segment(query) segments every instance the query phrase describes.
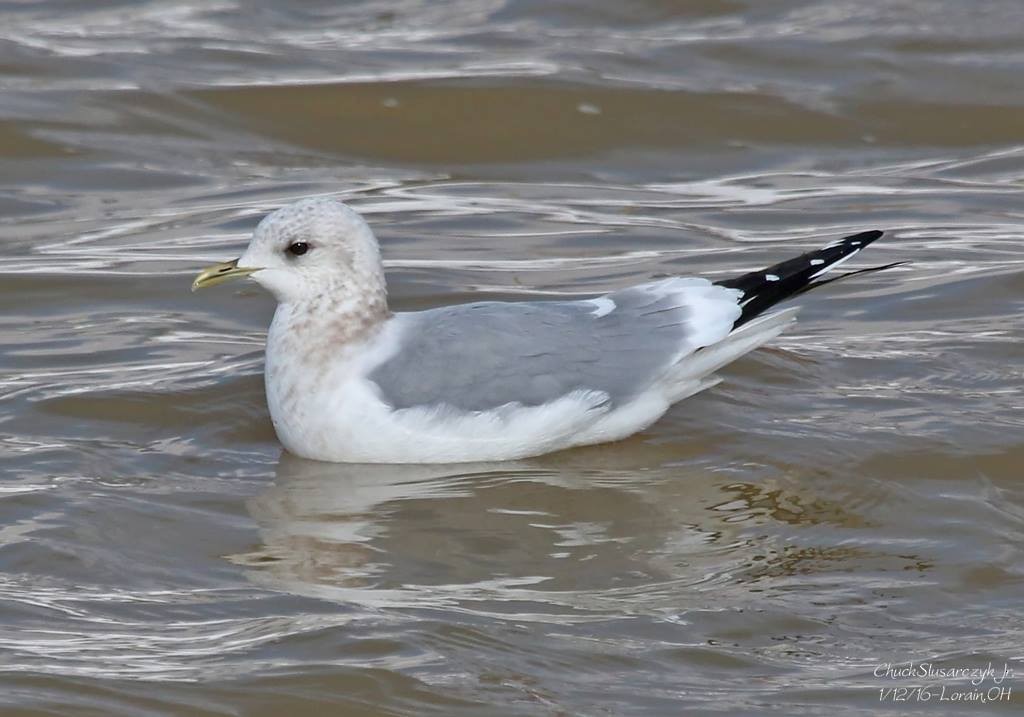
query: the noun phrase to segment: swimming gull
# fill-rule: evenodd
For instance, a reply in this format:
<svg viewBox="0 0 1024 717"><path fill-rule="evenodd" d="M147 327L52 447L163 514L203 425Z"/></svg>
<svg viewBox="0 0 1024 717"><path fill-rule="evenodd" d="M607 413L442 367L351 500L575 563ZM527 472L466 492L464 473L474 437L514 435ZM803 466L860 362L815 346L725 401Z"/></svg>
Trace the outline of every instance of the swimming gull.
<svg viewBox="0 0 1024 717"><path fill-rule="evenodd" d="M773 338L794 321L796 309L763 313L783 300L834 279L819 278L881 236L881 231L863 232L773 266L722 282L684 276L653 281L589 299L510 302L485 301L396 314L389 311L378 243L366 222L354 210L335 200L323 197L297 201L270 214L259 223L244 254L236 261L208 267L194 280L193 289L248 276L270 291L279 302L267 337L265 377L267 399L275 431L286 450L303 457L332 462L393 463L434 463L516 459L572 447L622 439L651 425L673 404L720 381L712 373Z"/></svg>

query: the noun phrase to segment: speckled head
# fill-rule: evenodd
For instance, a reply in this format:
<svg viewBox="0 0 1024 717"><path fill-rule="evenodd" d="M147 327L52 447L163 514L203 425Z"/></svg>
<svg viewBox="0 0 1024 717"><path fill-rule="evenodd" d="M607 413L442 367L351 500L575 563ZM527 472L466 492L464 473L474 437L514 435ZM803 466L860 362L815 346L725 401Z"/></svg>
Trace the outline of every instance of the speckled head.
<svg viewBox="0 0 1024 717"><path fill-rule="evenodd" d="M295 304L331 299L338 301L380 300L386 290L377 240L368 225L358 213L337 200L321 197L298 201L275 211L263 219L256 228L248 247L236 264L241 270L251 270L251 277L271 292L280 303Z"/></svg>

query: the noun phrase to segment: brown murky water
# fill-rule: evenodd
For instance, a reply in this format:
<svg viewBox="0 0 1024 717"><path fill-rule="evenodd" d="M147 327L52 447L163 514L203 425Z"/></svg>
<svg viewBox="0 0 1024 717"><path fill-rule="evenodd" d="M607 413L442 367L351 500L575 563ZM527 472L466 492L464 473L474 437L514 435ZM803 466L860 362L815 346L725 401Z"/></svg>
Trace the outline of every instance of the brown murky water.
<svg viewBox="0 0 1024 717"><path fill-rule="evenodd" d="M0 2L0 300L1 304L0 703L4 715L576 715L982 713L1019 711L1024 700L1024 482L1022 207L1024 203L1024 10L1018 1L867 2L423 0L347 2L44 2ZM871 251L874 263L911 259L913 267L863 277L808 297L799 327L726 371L727 383L683 403L647 432L624 442L510 464L416 467L322 465L281 455L263 402L260 349L273 304L253 286L189 294L196 268L238 254L261 215L287 201L336 192L368 216L385 246L393 304L402 309L487 297L513 298L605 290L667 273L730 275L869 227L891 230ZM1019 670L1004 680L886 674L885 665ZM993 701L953 702L974 689Z"/></svg>

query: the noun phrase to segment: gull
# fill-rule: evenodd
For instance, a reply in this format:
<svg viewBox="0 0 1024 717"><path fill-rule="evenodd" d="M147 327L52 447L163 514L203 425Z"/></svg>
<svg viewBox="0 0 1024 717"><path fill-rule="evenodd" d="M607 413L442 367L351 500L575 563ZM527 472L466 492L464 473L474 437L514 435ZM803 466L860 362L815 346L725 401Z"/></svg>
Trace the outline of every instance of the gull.
<svg viewBox="0 0 1024 717"><path fill-rule="evenodd" d="M206 268L194 280L193 290L248 276L269 291L279 302L267 335L265 369L266 398L276 434L287 451L307 459L351 463L445 463L512 460L574 447L623 439L650 426L674 404L719 382L714 372L777 336L795 320L796 307L765 313L779 302L843 276L888 268L894 264L821 278L882 236L882 231L862 232L762 270L717 282L698 277L676 277L651 281L589 299L467 303L412 312L390 312L378 241L359 213L330 197L303 199L270 213L260 222L240 259Z"/></svg>

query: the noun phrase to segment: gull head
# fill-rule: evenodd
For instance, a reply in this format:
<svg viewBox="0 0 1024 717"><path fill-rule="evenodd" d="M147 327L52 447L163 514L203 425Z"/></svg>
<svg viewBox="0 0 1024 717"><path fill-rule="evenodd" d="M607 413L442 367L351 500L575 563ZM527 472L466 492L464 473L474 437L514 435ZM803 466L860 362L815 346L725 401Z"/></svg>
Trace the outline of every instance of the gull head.
<svg viewBox="0 0 1024 717"><path fill-rule="evenodd" d="M197 276L193 284L193 290L248 276L272 293L280 304L297 304L329 298L358 300L361 295L384 293L384 279L377 241L364 219L356 212L337 200L322 197L301 200L272 212L259 223L246 250L238 260L208 267Z"/></svg>

